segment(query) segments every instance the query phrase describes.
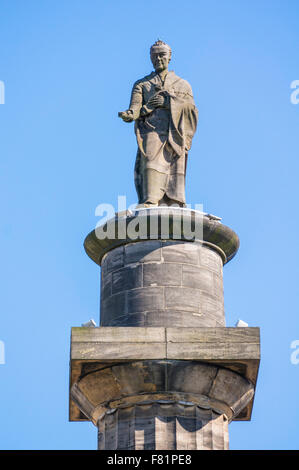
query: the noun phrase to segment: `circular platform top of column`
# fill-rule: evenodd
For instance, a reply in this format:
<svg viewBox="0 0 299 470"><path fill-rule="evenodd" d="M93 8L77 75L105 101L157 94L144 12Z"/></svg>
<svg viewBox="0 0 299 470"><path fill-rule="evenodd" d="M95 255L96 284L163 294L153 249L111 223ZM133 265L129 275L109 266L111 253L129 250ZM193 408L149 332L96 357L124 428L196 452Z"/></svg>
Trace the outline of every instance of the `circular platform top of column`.
<svg viewBox="0 0 299 470"><path fill-rule="evenodd" d="M128 210L117 214L103 224L96 227L93 231L89 233L84 242L84 248L89 257L100 266L104 255L111 250L122 245L126 245L130 243L143 242L151 240L197 243L201 243L209 247L218 253L221 257L224 264L231 260L235 255L239 247L239 239L236 233L230 228L222 224L219 217L208 214L195 210L184 208L163 207L147 208L137 209L133 211Z"/></svg>

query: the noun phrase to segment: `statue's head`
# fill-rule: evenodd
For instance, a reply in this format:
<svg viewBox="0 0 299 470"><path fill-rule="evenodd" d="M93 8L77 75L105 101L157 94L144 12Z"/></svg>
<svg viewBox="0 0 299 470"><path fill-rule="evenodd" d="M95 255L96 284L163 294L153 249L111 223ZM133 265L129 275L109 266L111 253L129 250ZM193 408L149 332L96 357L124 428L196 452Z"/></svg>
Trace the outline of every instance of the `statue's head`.
<svg viewBox="0 0 299 470"><path fill-rule="evenodd" d="M160 40L158 40L151 46L150 50L150 54L151 60L156 72L160 72L168 68L168 65L171 59L171 50L170 46L166 44L166 43Z"/></svg>

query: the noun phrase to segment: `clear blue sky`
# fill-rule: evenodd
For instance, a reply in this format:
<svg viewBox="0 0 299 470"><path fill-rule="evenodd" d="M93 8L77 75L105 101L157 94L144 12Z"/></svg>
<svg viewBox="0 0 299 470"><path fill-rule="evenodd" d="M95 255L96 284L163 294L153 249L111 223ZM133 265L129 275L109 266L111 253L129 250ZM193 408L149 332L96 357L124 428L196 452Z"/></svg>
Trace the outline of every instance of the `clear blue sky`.
<svg viewBox="0 0 299 470"><path fill-rule="evenodd" d="M233 326L239 318L261 329L262 357L252 418L251 422L231 423L230 428L230 449L299 449L299 366L291 363L291 342L299 338L298 303L298 157L299 105L290 104L291 82L298 79L299 4L297 0L183 0L146 1L96 0L0 0L0 79L5 85L5 104L0 106L1 204L1 300L0 339L5 344L5 364L0 365L0 449L96 449L97 433L92 423L68 423L68 396L70 329L92 318L99 322L99 268L84 254L83 239L96 225L95 207L102 202L116 204L118 195L127 195L128 205L136 202L133 175L136 146L133 126L123 123L116 113L127 108L133 82L150 72L149 47L158 37L169 43L173 50L172 68L191 83L199 113L199 125L189 157L187 180L187 199L190 204L203 203L205 211L216 214L239 234L241 245L238 256L223 269L227 326Z"/></svg>

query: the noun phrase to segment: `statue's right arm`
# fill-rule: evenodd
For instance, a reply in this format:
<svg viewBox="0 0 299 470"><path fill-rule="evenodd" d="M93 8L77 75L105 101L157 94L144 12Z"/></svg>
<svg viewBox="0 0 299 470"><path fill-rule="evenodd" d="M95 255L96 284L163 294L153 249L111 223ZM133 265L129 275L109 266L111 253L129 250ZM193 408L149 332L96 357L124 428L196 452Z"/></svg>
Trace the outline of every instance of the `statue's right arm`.
<svg viewBox="0 0 299 470"><path fill-rule="evenodd" d="M134 85L132 90L130 103L129 108L133 115L133 119L135 120L139 118L141 109L143 104L143 98L142 87L140 83L136 82Z"/></svg>
<svg viewBox="0 0 299 470"><path fill-rule="evenodd" d="M142 107L143 101L142 88L139 82L136 82L134 85L132 90L130 103L129 107L130 108L123 112L119 112L119 117L120 117L126 122L131 122L134 120L138 119L140 115L140 111Z"/></svg>

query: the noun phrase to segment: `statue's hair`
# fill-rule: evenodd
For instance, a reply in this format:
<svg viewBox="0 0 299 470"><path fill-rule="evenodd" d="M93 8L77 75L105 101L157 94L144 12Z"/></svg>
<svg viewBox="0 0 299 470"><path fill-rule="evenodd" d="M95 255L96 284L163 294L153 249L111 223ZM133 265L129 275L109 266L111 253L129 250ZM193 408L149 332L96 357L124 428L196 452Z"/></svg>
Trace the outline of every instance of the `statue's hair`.
<svg viewBox="0 0 299 470"><path fill-rule="evenodd" d="M153 48L161 46L168 49L169 51L169 53L171 58L172 50L171 52L171 47L163 41L159 39L151 46L150 51L150 55L152 54L153 50Z"/></svg>

